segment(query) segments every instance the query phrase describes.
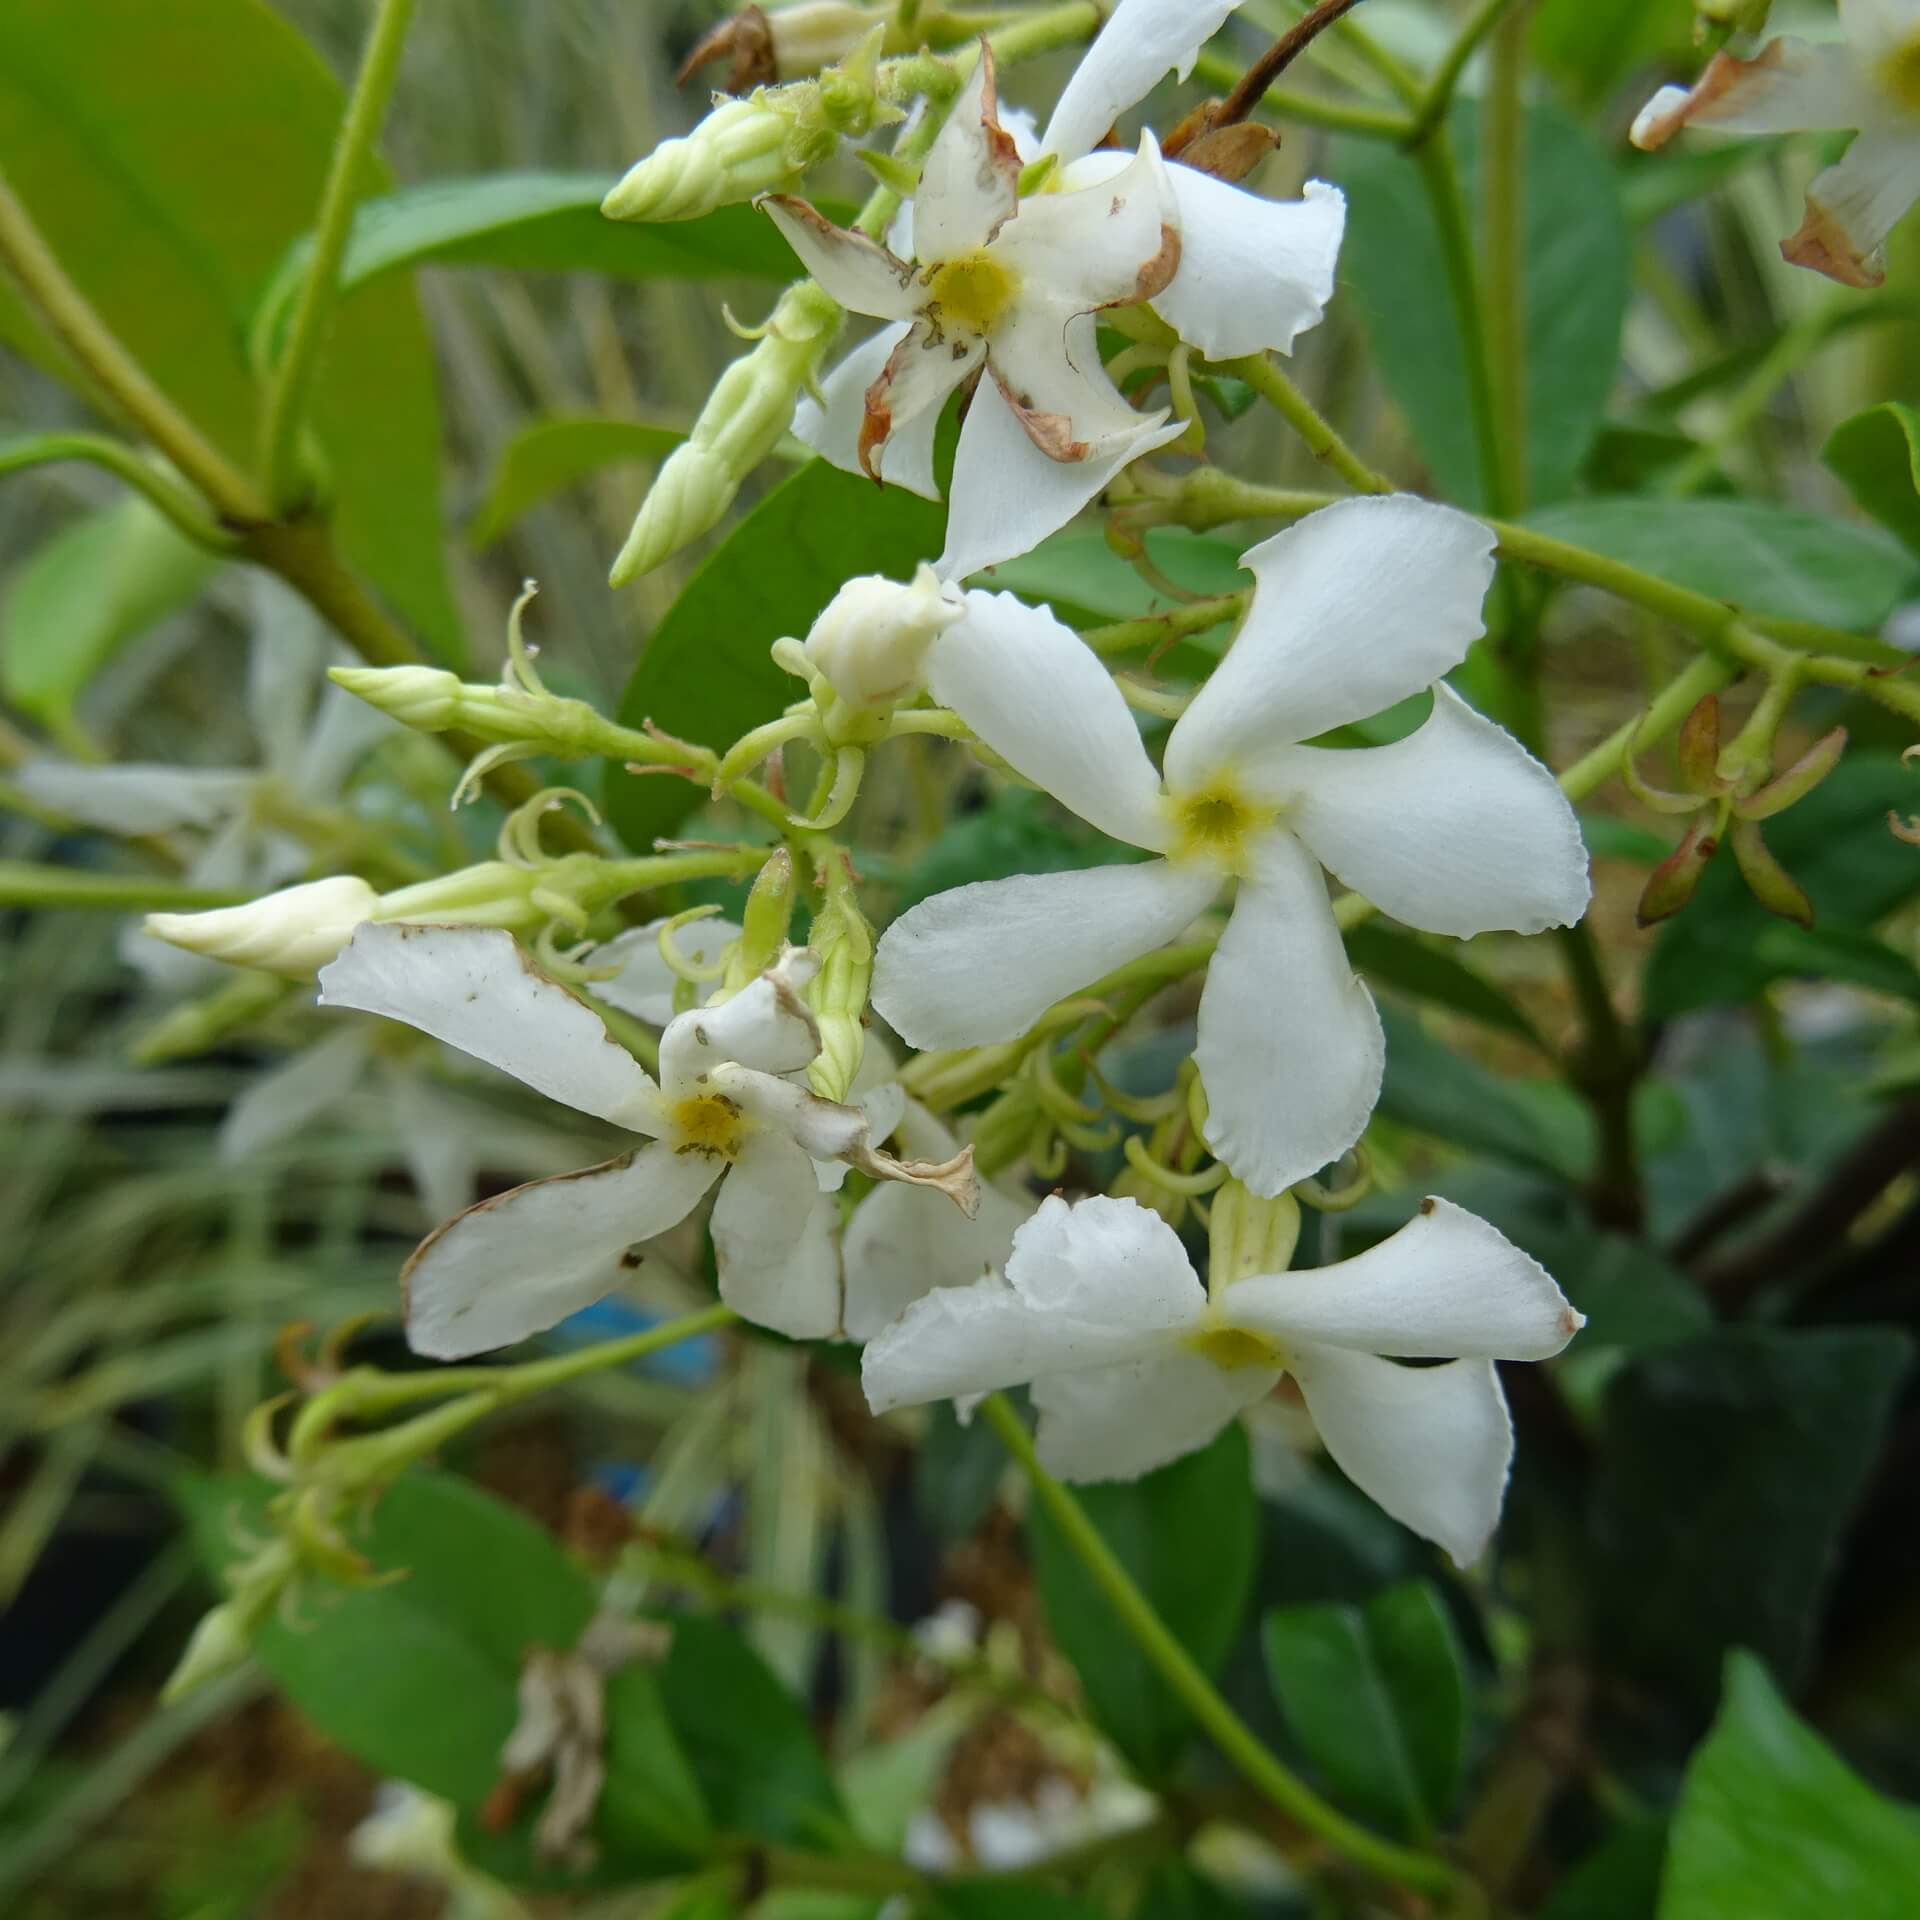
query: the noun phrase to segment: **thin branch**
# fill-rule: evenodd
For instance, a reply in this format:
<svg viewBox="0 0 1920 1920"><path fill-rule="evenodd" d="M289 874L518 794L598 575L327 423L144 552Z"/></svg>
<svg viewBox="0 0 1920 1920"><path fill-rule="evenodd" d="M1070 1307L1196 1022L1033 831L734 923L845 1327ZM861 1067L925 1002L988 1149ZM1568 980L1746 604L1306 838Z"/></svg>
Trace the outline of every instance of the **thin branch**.
<svg viewBox="0 0 1920 1920"><path fill-rule="evenodd" d="M81 460L111 473L141 494L190 541L213 552L231 552L238 544L237 537L209 518L200 503L129 446L106 435L83 432L63 432L0 440L0 474L23 471L39 466Z"/></svg>
<svg viewBox="0 0 1920 1920"><path fill-rule="evenodd" d="M1305 16L1279 38L1249 68L1211 120L1215 128L1245 120L1259 104L1271 84L1324 31L1354 7L1359 0L1320 0Z"/></svg>

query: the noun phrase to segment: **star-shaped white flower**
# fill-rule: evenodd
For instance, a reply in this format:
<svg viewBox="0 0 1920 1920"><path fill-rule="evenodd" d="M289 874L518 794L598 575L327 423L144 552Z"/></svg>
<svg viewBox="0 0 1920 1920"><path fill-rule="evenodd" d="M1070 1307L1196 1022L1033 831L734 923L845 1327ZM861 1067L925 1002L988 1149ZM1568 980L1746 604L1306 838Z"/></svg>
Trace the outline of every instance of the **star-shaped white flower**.
<svg viewBox="0 0 1920 1920"><path fill-rule="evenodd" d="M1854 287L1877 287L1885 277L1881 247L1890 230L1920 195L1920 0L1838 0L1844 41L1811 43L1792 37L1774 38L1750 61L1718 51L1691 89L1665 86L1646 104L1632 126L1631 139L1639 148L1655 149L1689 123L1744 135L1857 128L1857 137L1838 163L1819 173L1806 190L1805 218L1799 230L1781 243L1784 258Z"/></svg>
<svg viewBox="0 0 1920 1920"><path fill-rule="evenodd" d="M722 1299L747 1318L799 1339L836 1332L841 1308L834 1207L822 1194L815 1163L842 1160L879 1178L935 1185L969 1211L976 1191L968 1156L945 1167L905 1164L874 1151L861 1110L820 1099L784 1076L804 1070L820 1047L816 1026L798 994L819 963L808 950L794 951L724 1004L679 1014L663 1032L657 1085L582 1001L536 967L503 930L369 923L321 974L321 1004L347 1006L401 1020L486 1061L560 1102L650 1138L635 1151L599 1166L522 1186L464 1211L422 1244L406 1266L408 1339L416 1351L438 1358L461 1357L511 1343L550 1327L618 1286L628 1248L673 1228L720 1181L711 1223Z"/></svg>
<svg viewBox="0 0 1920 1920"><path fill-rule="evenodd" d="M1542 1359L1560 1351L1583 1322L1545 1271L1485 1222L1444 1200L1428 1199L1419 1217L1369 1251L1324 1269L1252 1275L1208 1297L1172 1228L1130 1199L1094 1198L1071 1206L1054 1196L1018 1231L1004 1277L930 1293L864 1349L863 1381L874 1412L1031 1383L1042 1463L1068 1481L1135 1478L1207 1443L1240 1411L1268 1395L1284 1372L1295 1378L1328 1452L1354 1482L1394 1518L1440 1545L1464 1566L1479 1555L1496 1524L1511 1459L1511 1429L1493 1360ZM1382 1355L1446 1359L1446 1365L1410 1368Z"/></svg>
<svg viewBox="0 0 1920 1920"><path fill-rule="evenodd" d="M835 228L804 202L781 195L762 201L815 279L848 310L896 323L831 377L826 390L833 423L820 443L830 458L933 496L931 438L943 401L958 385L983 371L956 459L953 514L941 574L951 577L1028 549L1065 520L1129 460L1183 430L1162 411L1143 417L1116 390L1099 360L1093 315L1100 308L1148 300L1167 287L1181 250L1167 174L1150 133L1136 152L1084 190L1018 195L1021 158L997 116L991 55L985 47L929 154L913 202L913 263L858 234Z"/></svg>
<svg viewBox="0 0 1920 1920"><path fill-rule="evenodd" d="M1123 697L1096 655L1048 613L980 590L930 651L930 690L1013 768L1105 833L1163 857L1149 862L975 883L921 902L886 931L876 952L873 1005L910 1044L930 1048L996 1043L1020 1036L1048 1005L1178 935L1235 879L1239 890L1200 1002L1196 1055L1209 1102L1209 1146L1252 1191L1269 1197L1335 1159L1359 1138L1379 1091L1385 1043L1371 998L1350 971L1320 871L1324 866L1400 922L1459 937L1496 929L1532 932L1578 920L1590 896L1585 848L1572 810L1547 769L1439 681L1482 631L1481 604L1493 573L1491 532L1463 514L1406 495L1344 500L1247 552L1256 589L1239 637L1173 729L1156 774ZM1385 747L1331 751L1297 744L1431 687L1432 716L1408 737Z"/></svg>

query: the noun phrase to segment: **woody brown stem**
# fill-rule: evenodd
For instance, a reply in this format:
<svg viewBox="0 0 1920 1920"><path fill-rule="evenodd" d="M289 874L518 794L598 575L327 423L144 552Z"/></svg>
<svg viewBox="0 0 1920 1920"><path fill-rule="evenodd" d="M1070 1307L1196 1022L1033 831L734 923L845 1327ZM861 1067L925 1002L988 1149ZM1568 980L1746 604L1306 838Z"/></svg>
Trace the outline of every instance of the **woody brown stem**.
<svg viewBox="0 0 1920 1920"><path fill-rule="evenodd" d="M1245 120L1260 102L1270 86L1318 35L1358 4L1358 0L1323 0L1275 42L1247 71L1212 118L1215 129Z"/></svg>

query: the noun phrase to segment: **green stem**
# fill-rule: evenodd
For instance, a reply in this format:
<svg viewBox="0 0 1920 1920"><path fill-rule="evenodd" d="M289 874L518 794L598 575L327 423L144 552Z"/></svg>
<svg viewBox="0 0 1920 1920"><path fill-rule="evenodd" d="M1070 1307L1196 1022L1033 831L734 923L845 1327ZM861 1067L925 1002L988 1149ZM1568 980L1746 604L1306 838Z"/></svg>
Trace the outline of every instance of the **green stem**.
<svg viewBox="0 0 1920 1920"><path fill-rule="evenodd" d="M1623 758L1637 740L1651 742L1674 732L1700 699L1723 688L1737 676L1738 668L1716 654L1701 653L1651 704L1644 714L1634 716L1560 774L1559 785L1576 802L1594 792L1618 771Z"/></svg>
<svg viewBox="0 0 1920 1920"><path fill-rule="evenodd" d="M259 468L270 511L278 513L297 504L307 487L299 456L299 438L339 288L340 275L364 178L392 96L416 0L379 0L359 71L335 147L321 201L314 241L290 326L286 347L271 373L263 423Z"/></svg>
<svg viewBox="0 0 1920 1920"><path fill-rule="evenodd" d="M1205 598L1157 614L1081 630L1080 638L1095 652L1105 655L1146 647L1151 648L1210 630L1226 621L1236 620L1244 613L1249 597L1244 590Z"/></svg>
<svg viewBox="0 0 1920 1920"><path fill-rule="evenodd" d="M1264 399L1294 428L1318 459L1334 469L1356 490L1368 493L1394 492L1394 482L1365 465L1267 353L1222 363L1219 370L1243 381Z"/></svg>
<svg viewBox="0 0 1920 1920"><path fill-rule="evenodd" d="M1025 1474L1036 1497L1146 1658L1242 1775L1277 1808L1354 1863L1393 1882L1435 1894L1448 1894L1463 1884L1460 1872L1440 1857L1388 1842L1341 1814L1273 1755L1233 1710L1177 1638L1169 1630L1068 1489L1044 1470L1024 1423L1002 1394L993 1394L982 1404L986 1419Z"/></svg>
<svg viewBox="0 0 1920 1920"><path fill-rule="evenodd" d="M201 504L130 447L105 435L82 432L62 432L0 441L0 474L79 459L110 472L142 495L190 541L216 553L230 551L237 543L234 535L216 524L205 512Z"/></svg>
<svg viewBox="0 0 1920 1920"><path fill-rule="evenodd" d="M1403 134L1409 147L1422 144L1444 118L1450 106L1462 71L1487 34L1498 24L1514 0L1484 0L1461 27L1439 66L1435 69L1420 104Z"/></svg>
<svg viewBox="0 0 1920 1920"><path fill-rule="evenodd" d="M1526 14L1523 8L1507 14L1494 37L1491 84L1483 112L1482 181L1485 278L1484 329L1502 512L1519 512L1526 505L1526 337L1523 260L1524 126L1521 89L1526 43Z"/></svg>
<svg viewBox="0 0 1920 1920"><path fill-rule="evenodd" d="M252 896L244 890L206 888L156 878L91 872L18 861L0 861L0 907L83 908L123 911L190 911L240 904Z"/></svg>

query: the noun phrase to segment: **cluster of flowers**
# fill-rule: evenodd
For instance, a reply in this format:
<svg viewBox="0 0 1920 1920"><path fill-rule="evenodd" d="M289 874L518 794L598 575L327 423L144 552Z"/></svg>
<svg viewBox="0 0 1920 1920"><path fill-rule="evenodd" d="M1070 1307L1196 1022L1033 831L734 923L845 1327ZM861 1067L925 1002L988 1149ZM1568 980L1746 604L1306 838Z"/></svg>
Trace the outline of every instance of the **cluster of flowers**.
<svg viewBox="0 0 1920 1920"><path fill-rule="evenodd" d="M1184 424L1130 405L1101 364L1095 314L1143 305L1203 359L1287 349L1331 298L1345 202L1329 185L1282 204L1162 154L1148 131L1130 154L1098 145L1115 117L1192 59L1235 0L1123 0L1038 136L999 111L991 56L981 48L884 246L781 192L760 199L827 297L885 324L799 403L794 429L837 465L932 495L934 423L955 388L972 387L953 472L946 552L912 582L849 581L802 642L776 649L847 738L871 744L928 695L971 743L1142 859L966 886L923 901L888 928L863 967L705 923L720 969L690 967L668 921L633 929L590 955L601 999L660 1030L657 1077L501 926L405 924L358 882L326 882L226 915L155 919L165 937L320 975L322 1002L402 1021L644 1141L616 1160L482 1201L430 1236L406 1267L408 1336L422 1354L458 1358L535 1335L622 1284L640 1245L689 1216L708 1192L720 1295L745 1318L795 1338L863 1340L865 1388L875 1411L1031 1386L1043 1462L1072 1480L1139 1475L1194 1449L1291 1375L1333 1459L1388 1512L1468 1562L1495 1526L1512 1447L1495 1361L1550 1357L1582 1323L1550 1276L1487 1223L1440 1199L1358 1258L1296 1272L1297 1188L1357 1145L1380 1093L1385 1043L1372 999L1348 966L1327 873L1411 928L1460 937L1572 924L1588 903L1587 859L1575 816L1548 770L1444 684L1480 633L1495 541L1472 517L1406 495L1363 497L1323 509L1243 556L1255 584L1240 630L1151 759L1122 693L1096 653L1045 609L961 582L1036 545ZM1186 934L1228 892L1232 906L1207 965L1194 1046L1205 1146L1219 1165L1205 1285L1165 1217L1127 1197L1047 1198L976 1176L971 1150L903 1089L867 1005L916 1049L990 1049L1024 1040L1062 999ZM1686 119L1800 125L1811 75L1839 76L1843 56L1786 49L1650 106L1640 134L1651 141ZM1392 745L1334 748L1309 742L1425 693L1431 714ZM1839 257L1843 193L1876 155L1866 140L1815 188L1825 260ZM1842 3L1849 30L1892 7ZM1844 241L1858 270L1882 226ZM1763 87L1765 120L1728 118Z"/></svg>

